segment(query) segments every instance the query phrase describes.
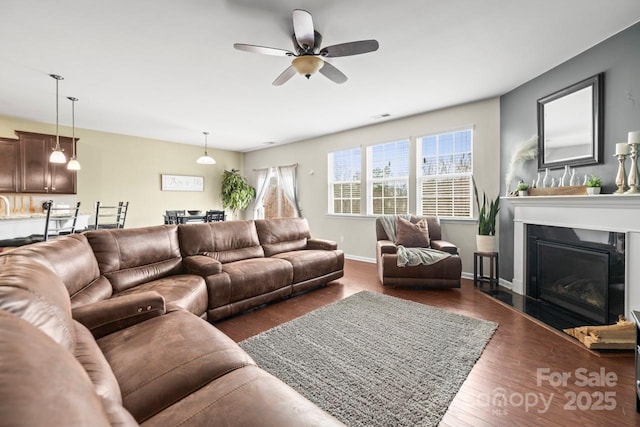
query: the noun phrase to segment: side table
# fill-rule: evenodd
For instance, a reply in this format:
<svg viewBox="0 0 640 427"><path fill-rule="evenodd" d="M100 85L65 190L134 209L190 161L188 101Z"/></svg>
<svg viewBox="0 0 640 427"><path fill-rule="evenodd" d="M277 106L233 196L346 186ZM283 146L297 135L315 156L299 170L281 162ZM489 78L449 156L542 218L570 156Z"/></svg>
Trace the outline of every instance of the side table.
<svg viewBox="0 0 640 427"><path fill-rule="evenodd" d="M495 284L497 286L499 282L499 261L498 252L480 252L476 251L474 254L474 286L478 286L483 283L488 283L492 288ZM484 276L484 259L489 258L489 276Z"/></svg>

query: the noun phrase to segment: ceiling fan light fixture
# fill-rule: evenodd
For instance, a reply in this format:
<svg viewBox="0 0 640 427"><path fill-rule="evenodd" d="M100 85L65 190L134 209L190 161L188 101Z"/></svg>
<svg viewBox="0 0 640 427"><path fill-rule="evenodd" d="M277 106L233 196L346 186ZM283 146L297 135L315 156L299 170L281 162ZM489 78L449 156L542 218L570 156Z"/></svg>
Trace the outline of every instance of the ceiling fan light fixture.
<svg viewBox="0 0 640 427"><path fill-rule="evenodd" d="M197 164L211 165L216 163L215 159L214 159L207 154L207 137L209 133L210 132L202 132L205 136L205 148L204 155L199 157L196 161Z"/></svg>
<svg viewBox="0 0 640 427"><path fill-rule="evenodd" d="M299 74L303 75L308 78L313 74L319 71L324 65L324 61L320 58L316 56L310 55L303 55L293 59L292 65L296 70Z"/></svg>

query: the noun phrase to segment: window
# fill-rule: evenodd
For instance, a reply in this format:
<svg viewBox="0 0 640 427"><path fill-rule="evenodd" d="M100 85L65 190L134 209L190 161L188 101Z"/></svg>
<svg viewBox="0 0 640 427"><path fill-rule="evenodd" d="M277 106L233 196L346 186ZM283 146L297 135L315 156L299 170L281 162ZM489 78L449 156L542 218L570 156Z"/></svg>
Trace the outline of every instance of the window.
<svg viewBox="0 0 640 427"><path fill-rule="evenodd" d="M276 167L271 167L266 169L257 170L258 193L256 197L257 201L254 213L254 218L259 219L265 219L291 217L296 217L295 209L289 198L287 198L283 187L283 183Z"/></svg>
<svg viewBox="0 0 640 427"><path fill-rule="evenodd" d="M369 213L374 215L391 214L408 214L409 155L409 140L403 140L371 146L367 148L367 167L368 189L367 200Z"/></svg>
<svg viewBox="0 0 640 427"><path fill-rule="evenodd" d="M422 137L418 139L417 145L419 164L417 170L418 208L419 214L432 216L466 218L472 218L472 171L472 129Z"/></svg>
<svg viewBox="0 0 640 427"><path fill-rule="evenodd" d="M354 148L345 150L329 153L328 160L329 172L328 170L329 184L329 209L330 213L339 214L361 214L361 149L359 148Z"/></svg>

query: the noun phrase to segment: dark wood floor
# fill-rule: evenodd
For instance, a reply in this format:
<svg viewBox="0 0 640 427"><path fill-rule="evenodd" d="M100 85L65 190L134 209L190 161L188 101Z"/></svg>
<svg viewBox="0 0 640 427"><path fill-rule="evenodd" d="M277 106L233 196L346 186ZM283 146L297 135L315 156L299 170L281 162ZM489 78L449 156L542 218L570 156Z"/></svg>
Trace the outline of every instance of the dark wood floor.
<svg viewBox="0 0 640 427"><path fill-rule="evenodd" d="M460 314L497 322L500 326L450 406L442 421L443 426L640 426L640 415L636 413L634 388L635 384L633 352L598 355L583 348L566 337L543 326L475 289L470 280L464 280L461 289L442 290L383 289L377 278L375 264L347 260L345 267L345 276L327 286L215 324L235 340L240 341L323 306L363 290L369 290L447 309ZM557 378L565 372L565 382L553 383L546 378ZM584 380L585 376L591 380L587 384Z"/></svg>

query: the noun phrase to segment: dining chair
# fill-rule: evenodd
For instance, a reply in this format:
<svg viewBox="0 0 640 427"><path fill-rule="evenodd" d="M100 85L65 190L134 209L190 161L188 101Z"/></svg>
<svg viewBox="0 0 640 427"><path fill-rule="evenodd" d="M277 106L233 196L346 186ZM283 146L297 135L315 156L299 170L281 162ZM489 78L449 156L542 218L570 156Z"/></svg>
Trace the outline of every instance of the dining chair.
<svg viewBox="0 0 640 427"><path fill-rule="evenodd" d="M205 222L214 222L225 221L225 211L223 210L208 210L206 213Z"/></svg>
<svg viewBox="0 0 640 427"><path fill-rule="evenodd" d="M96 201L96 205L95 220L92 229L115 229L124 228L128 210L129 202L120 202L116 205L103 205L100 201Z"/></svg>

